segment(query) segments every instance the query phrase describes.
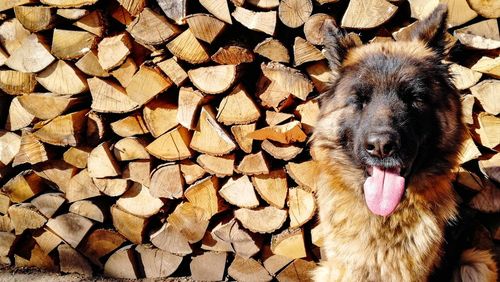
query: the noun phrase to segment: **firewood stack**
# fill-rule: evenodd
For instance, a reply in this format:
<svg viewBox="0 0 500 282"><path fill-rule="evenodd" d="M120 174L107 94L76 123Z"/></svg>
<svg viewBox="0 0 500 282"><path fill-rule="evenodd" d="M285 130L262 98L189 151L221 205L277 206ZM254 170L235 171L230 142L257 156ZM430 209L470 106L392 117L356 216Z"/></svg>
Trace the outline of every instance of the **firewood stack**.
<svg viewBox="0 0 500 282"><path fill-rule="evenodd" d="M466 204L482 215L477 234L482 247L491 247L500 237L500 221L495 217L500 211L499 168L500 114L500 40L497 19L500 15L498 0L410 1L359 0L4 0L0 2L0 121L4 129L0 131L0 262L18 267L29 266L68 273L126 278L152 278L185 275L197 280L221 280L226 278L243 281L304 281L321 256L322 239L317 224L315 194L318 167L307 145L318 114L318 96L328 85L330 73L322 51L324 21L332 20L352 33L360 43L401 40L415 21L424 18L438 2L449 2L449 57L456 85L463 93L464 111L471 135L464 149L462 167L457 173L457 186Z"/></svg>

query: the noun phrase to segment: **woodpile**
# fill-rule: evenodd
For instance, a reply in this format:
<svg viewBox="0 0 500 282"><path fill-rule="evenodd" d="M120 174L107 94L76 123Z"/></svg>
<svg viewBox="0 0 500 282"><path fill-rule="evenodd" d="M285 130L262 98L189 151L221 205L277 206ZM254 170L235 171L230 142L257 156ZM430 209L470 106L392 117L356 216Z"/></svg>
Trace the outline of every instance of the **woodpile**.
<svg viewBox="0 0 500 282"><path fill-rule="evenodd" d="M99 274L120 278L156 278L172 276L191 276L194 280L283 281L307 281L308 273L321 258L322 239L317 224L315 194L319 169L307 144L314 128L319 109L317 98L328 86L330 71L322 52L324 40L322 29L325 21L332 21L348 30L355 41L361 43L402 40L414 22L422 19L440 2L450 3L448 57L455 84L463 95L463 112L471 133L462 153L461 167L457 172L457 188L465 204L482 214L477 239L490 247L500 239L500 191L500 81L499 2L494 0L427 1L341 0L0 0L0 139L0 263L18 267L29 266L90 277Z"/></svg>

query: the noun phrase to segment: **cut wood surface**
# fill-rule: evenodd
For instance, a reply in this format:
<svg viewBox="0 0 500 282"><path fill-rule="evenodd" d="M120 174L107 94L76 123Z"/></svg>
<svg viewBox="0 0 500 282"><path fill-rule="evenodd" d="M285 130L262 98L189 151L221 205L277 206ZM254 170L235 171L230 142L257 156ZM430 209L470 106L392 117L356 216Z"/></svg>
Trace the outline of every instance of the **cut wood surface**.
<svg viewBox="0 0 500 282"><path fill-rule="evenodd" d="M32 32L37 32L50 29L54 26L55 22L55 9L50 7L40 6L16 6L14 8L15 16L25 28Z"/></svg>
<svg viewBox="0 0 500 282"><path fill-rule="evenodd" d="M96 37L92 34L86 31L76 31L70 30L54 29L52 40L51 52L58 58L63 60L76 59L80 58L91 49L96 45Z"/></svg>
<svg viewBox="0 0 500 282"><path fill-rule="evenodd" d="M127 26L127 30L138 43L145 45L158 45L166 42L172 37L178 34L179 30L175 25L170 24L166 18L159 14L148 8L146 8L135 18L136 19Z"/></svg>
<svg viewBox="0 0 500 282"><path fill-rule="evenodd" d="M385 0L371 0L367 1L359 0L354 0L349 2L349 5L342 19L341 26L345 28L368 29L378 27L386 22L395 14L397 10L397 6L390 3ZM370 7L370 9L366 9L366 7Z"/></svg>
<svg viewBox="0 0 500 282"><path fill-rule="evenodd" d="M234 65L220 65L216 66L208 67L203 67L195 69L188 71L188 75L193 84L201 91L208 94L219 94L229 89L233 84L237 78L238 72L238 68Z"/></svg>
<svg viewBox="0 0 500 282"><path fill-rule="evenodd" d="M209 60L209 56L205 48L197 39L191 30L188 29L169 42L166 46L171 53L178 58L193 64L198 64L206 62Z"/></svg>
<svg viewBox="0 0 500 282"><path fill-rule="evenodd" d="M236 206L243 208L254 208L259 206L259 201L256 195L253 185L248 176L244 175L243 176L230 178L222 187L218 193L229 203Z"/></svg>
<svg viewBox="0 0 500 282"><path fill-rule="evenodd" d="M55 59L53 55L49 51L48 47L41 38L34 34L32 34L27 37L21 42L21 46L11 53L10 57L4 62L9 68L22 72L29 73L33 73L38 72L44 69L50 65Z"/></svg>
<svg viewBox="0 0 500 282"><path fill-rule="evenodd" d="M183 259L182 256L178 256L152 246L143 244L144 245L138 245L135 249L139 256L139 259L143 267L146 278L156 278L167 277L174 273L180 265Z"/></svg>
<svg viewBox="0 0 500 282"><path fill-rule="evenodd" d="M190 264L190 268L193 279L197 280L210 281L219 281L223 279L226 262L227 255L228 254L224 253L207 252L201 255L193 257L193 258Z"/></svg>
<svg viewBox="0 0 500 282"><path fill-rule="evenodd" d="M272 36L275 32L276 26L277 15L276 11L261 12L257 12L240 7L236 7L236 8L232 14L235 20L239 22L244 26L251 30L262 32Z"/></svg>
<svg viewBox="0 0 500 282"><path fill-rule="evenodd" d="M193 14L186 18L189 28L197 39L201 40L208 43L212 43L223 31L227 25L224 22L209 14Z"/></svg>
<svg viewBox="0 0 500 282"><path fill-rule="evenodd" d="M88 168L90 177L102 178L107 177L116 176L120 174L120 169L111 151L108 143L103 143L98 146L92 150L88 158Z"/></svg>
<svg viewBox="0 0 500 282"><path fill-rule="evenodd" d="M279 234L273 235L271 243L271 249L274 254L280 255L294 259L298 258L302 258L307 256L305 246L303 233L303 229L297 228L299 229L291 229L285 230Z"/></svg>
<svg viewBox="0 0 500 282"><path fill-rule="evenodd" d="M258 175L252 177L252 181L256 190L263 199L270 204L280 209L284 207L285 201L287 195L288 189L285 170L281 169L272 171L268 174L264 174Z"/></svg>
<svg viewBox="0 0 500 282"><path fill-rule="evenodd" d="M480 49L484 49L488 50L495 49L500 47L500 35L498 25L496 19L489 19L458 29L454 31L454 36L463 44L475 48Z"/></svg>
<svg viewBox="0 0 500 282"><path fill-rule="evenodd" d="M311 0L282 0L279 5L279 17L282 23L291 28L296 28L302 26L307 20L311 14L313 9L313 5Z"/></svg>
<svg viewBox="0 0 500 282"><path fill-rule="evenodd" d="M245 259L237 255L231 264L228 269L228 273L230 276L238 281L271 281L272 278L264 267L260 263L255 260L251 258Z"/></svg>
<svg viewBox="0 0 500 282"><path fill-rule="evenodd" d="M69 213L60 215L55 218L49 219L47 223L47 227L60 237L66 242L74 248L76 248L83 238L91 228L93 224L91 220L75 214Z"/></svg>
<svg viewBox="0 0 500 282"><path fill-rule="evenodd" d="M253 209L241 208L234 211L235 217L241 222L243 226L253 232L264 233L271 233L280 228L281 228L287 217L287 210L282 210L272 206L267 206L269 207L260 208L252 210Z"/></svg>
<svg viewBox="0 0 500 282"><path fill-rule="evenodd" d="M301 226L310 220L314 216L316 208L315 199L313 194L300 188L294 188L289 190L288 196L288 200L287 204L289 208L290 224L290 228L296 228Z"/></svg>
<svg viewBox="0 0 500 282"><path fill-rule="evenodd" d="M238 84L229 94L222 99L218 109L217 118L218 121L226 125L239 124L246 124L251 123L257 121L260 117L260 111L255 103L241 84Z"/></svg>
<svg viewBox="0 0 500 282"><path fill-rule="evenodd" d="M311 43L315 45L322 45L324 42L324 37L325 37L323 29L324 29L324 25L326 20L331 20L335 21L333 17L327 14L323 13L316 13L307 19L304 25L304 32L306 40Z"/></svg>
<svg viewBox="0 0 500 282"><path fill-rule="evenodd" d="M163 202L159 199L151 195L149 188L142 185L138 183L134 183L116 202L116 205L122 210L131 214L141 217L147 218L159 212L160 208L163 206Z"/></svg>
<svg viewBox="0 0 500 282"><path fill-rule="evenodd" d="M271 37L261 42L254 47L254 52L264 57L276 62L288 63L290 59L288 51L286 47L279 41Z"/></svg>
<svg viewBox="0 0 500 282"><path fill-rule="evenodd" d="M152 244L160 249L167 251L173 254L181 256L185 256L192 253L192 249L186 237L171 225L167 224L163 224L161 228L152 234L151 233L150 239Z"/></svg>
<svg viewBox="0 0 500 282"><path fill-rule="evenodd" d="M162 135L156 139L146 147L146 150L152 155L160 159L165 160L182 160L191 157L193 153L189 146L189 142L191 141L191 134L188 130L181 126L175 128Z"/></svg>
<svg viewBox="0 0 500 282"><path fill-rule="evenodd" d="M87 82L84 75L76 68L75 68L70 64L62 60L58 60L45 69L37 75L36 80L45 88L49 91L59 94L77 94L85 92L89 89Z"/></svg>

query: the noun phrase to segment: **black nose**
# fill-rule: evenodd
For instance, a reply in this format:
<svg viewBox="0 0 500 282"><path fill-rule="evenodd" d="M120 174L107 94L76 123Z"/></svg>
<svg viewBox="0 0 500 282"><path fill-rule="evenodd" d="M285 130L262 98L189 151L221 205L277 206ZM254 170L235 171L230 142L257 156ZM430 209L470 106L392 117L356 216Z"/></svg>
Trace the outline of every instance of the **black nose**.
<svg viewBox="0 0 500 282"><path fill-rule="evenodd" d="M368 153L372 156L381 158L385 158L390 156L394 154L399 148L399 141L395 134L385 133L369 133L366 138L365 144L365 148Z"/></svg>

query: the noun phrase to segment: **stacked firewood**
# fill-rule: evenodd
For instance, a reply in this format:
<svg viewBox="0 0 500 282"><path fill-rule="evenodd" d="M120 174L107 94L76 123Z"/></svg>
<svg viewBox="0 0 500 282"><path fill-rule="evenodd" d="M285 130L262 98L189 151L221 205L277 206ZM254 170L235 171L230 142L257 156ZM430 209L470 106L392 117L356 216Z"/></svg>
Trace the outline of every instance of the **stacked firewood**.
<svg viewBox="0 0 500 282"><path fill-rule="evenodd" d="M457 178L457 186L466 204L483 215L479 230L482 244L491 247L494 240L500 240L500 221L494 215L500 211L500 157L498 153L500 140L500 40L497 19L500 15L500 2L496 0L387 1L381 0L1 0L0 6L0 185L0 263L21 267L32 266L53 271L126 278L150 278L189 275L196 280L232 279L244 281L303 281L320 258L321 235L317 226L315 194L318 167L307 145L318 114L318 95L328 87L330 72L322 52L324 37L321 26L330 19L365 43L398 40L441 1L449 4L449 56L455 84L463 94L464 111L470 132Z"/></svg>

